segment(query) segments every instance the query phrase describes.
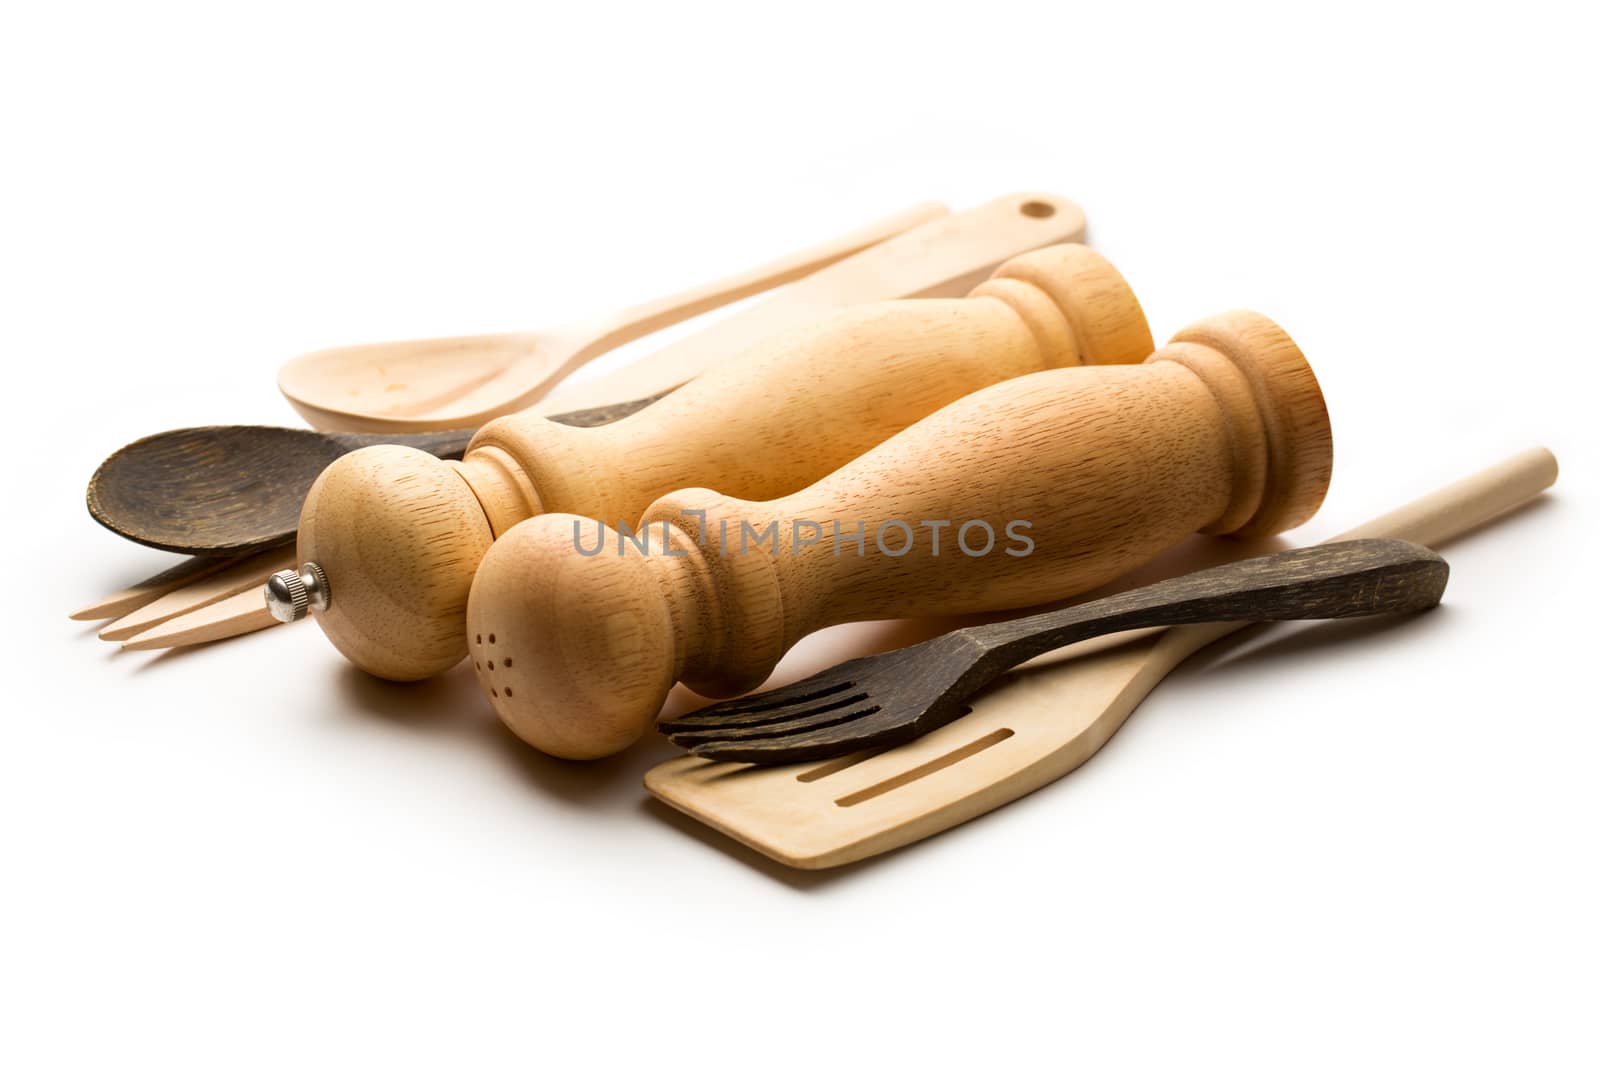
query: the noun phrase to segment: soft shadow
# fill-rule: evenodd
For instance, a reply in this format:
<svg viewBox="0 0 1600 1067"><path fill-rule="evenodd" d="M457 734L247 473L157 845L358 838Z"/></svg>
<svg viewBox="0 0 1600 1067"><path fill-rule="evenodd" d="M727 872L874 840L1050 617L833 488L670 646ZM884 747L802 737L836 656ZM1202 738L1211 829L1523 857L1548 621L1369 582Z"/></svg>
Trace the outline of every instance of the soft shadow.
<svg viewBox="0 0 1600 1067"><path fill-rule="evenodd" d="M117 620L111 618L94 620L68 620L82 627L75 640L82 641L90 639L98 640L99 631ZM100 642L110 648L120 648L113 642Z"/></svg>
<svg viewBox="0 0 1600 1067"><path fill-rule="evenodd" d="M415 682L395 682L383 680L345 662L337 672L337 707L425 735L470 738L477 732L484 717L494 718L472 675L458 667L435 677Z"/></svg>
<svg viewBox="0 0 1600 1067"><path fill-rule="evenodd" d="M546 755L523 741L501 722L483 695L472 671L463 664L438 676L411 684L384 681L348 665L338 673L339 708L413 732L434 742L446 741L477 749L505 767L541 797L595 813L634 802L641 790L640 781L648 768L676 754L676 749L654 731L620 754L598 761L569 761Z"/></svg>
<svg viewBox="0 0 1600 1067"><path fill-rule="evenodd" d="M650 768L678 754L676 748L653 730L643 738L620 753L602 759L585 761L567 760L547 755L523 741L490 712L485 736L494 746L499 757L524 782L546 799L589 812L617 809L634 805L643 791L642 778Z"/></svg>
<svg viewBox="0 0 1600 1067"><path fill-rule="evenodd" d="M821 893L849 878L859 878L900 863L911 862L919 852L939 848L946 838L953 840L980 820L975 819L911 844L840 866L818 870L794 868L777 861L660 800L648 794L638 803L638 809L666 825L721 853L725 857L798 892Z"/></svg>
<svg viewBox="0 0 1600 1067"><path fill-rule="evenodd" d="M137 674L165 668L173 663L180 663L224 646L231 646L236 642L254 639L263 644L270 639L263 635L292 631L292 626L274 625L252 632L195 644L157 650L145 650L125 649L120 644L104 642L115 657L129 656L146 658L132 671Z"/></svg>
<svg viewBox="0 0 1600 1067"><path fill-rule="evenodd" d="M639 810L734 861L791 889L802 892L820 892L847 876L863 871L899 854L903 849L873 857L848 865L820 870L808 870L789 867L699 821L649 794L639 801Z"/></svg>

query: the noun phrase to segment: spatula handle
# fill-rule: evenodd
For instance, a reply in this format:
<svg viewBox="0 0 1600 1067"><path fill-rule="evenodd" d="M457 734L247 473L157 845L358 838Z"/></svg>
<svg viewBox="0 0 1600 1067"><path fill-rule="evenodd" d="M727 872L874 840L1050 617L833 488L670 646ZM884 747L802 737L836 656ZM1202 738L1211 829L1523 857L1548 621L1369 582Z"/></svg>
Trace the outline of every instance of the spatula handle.
<svg viewBox="0 0 1600 1067"><path fill-rule="evenodd" d="M1419 611L1437 604L1448 580L1449 567L1437 553L1406 541L1393 539L1359 539L1290 550L1213 567L1073 607L969 628L962 635L982 646L987 677L1054 649L1106 634L1141 628L1186 624L1344 618L1369 615Z"/></svg>
<svg viewBox="0 0 1600 1067"><path fill-rule="evenodd" d="M749 351L775 333L848 306L910 297L958 297L967 294L1007 260L1032 250L1084 238L1085 220L1082 210L1071 201L1050 193L1013 193L910 229L824 268L697 332L693 337L670 343L615 371L581 382L560 385L531 409L540 413L601 405L674 388Z"/></svg>
<svg viewBox="0 0 1600 1067"><path fill-rule="evenodd" d="M850 232L749 269L617 311L591 325L594 333L573 362L581 363L598 354L706 312L797 280L893 237L950 214L944 205L930 202L918 204Z"/></svg>
<svg viewBox="0 0 1600 1067"><path fill-rule="evenodd" d="M1559 468L1554 454L1545 448L1531 448L1469 477L1444 487L1331 539L1337 541L1379 537L1399 538L1431 546L1440 545L1531 499L1556 482ZM1156 679L1196 651L1249 624L1241 621L1177 627L1162 635L1151 658L1165 666Z"/></svg>

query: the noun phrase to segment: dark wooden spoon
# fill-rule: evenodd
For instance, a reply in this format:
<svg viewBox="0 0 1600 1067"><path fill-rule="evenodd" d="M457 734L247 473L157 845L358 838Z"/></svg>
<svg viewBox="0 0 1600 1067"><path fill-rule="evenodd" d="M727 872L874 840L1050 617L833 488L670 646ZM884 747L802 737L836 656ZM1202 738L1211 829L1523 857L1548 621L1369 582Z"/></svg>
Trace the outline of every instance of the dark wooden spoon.
<svg viewBox="0 0 1600 1067"><path fill-rule="evenodd" d="M323 468L346 453L369 445L396 444L417 448L443 459L461 458L475 430L409 434L340 433L272 426L212 426L173 430L140 439L115 452L101 464L89 481L86 497L89 512L96 521L125 538L154 548L200 556L244 554L286 544L295 538L304 497ZM550 416L555 422L588 427L616 421L647 406L663 395Z"/></svg>

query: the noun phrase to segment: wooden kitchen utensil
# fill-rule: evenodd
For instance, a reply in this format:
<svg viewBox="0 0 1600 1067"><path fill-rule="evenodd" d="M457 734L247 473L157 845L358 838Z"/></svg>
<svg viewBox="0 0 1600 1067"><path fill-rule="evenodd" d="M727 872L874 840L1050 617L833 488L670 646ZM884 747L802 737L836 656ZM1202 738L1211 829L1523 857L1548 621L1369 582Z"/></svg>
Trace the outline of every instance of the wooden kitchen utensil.
<svg viewBox="0 0 1600 1067"><path fill-rule="evenodd" d="M787 283L901 233L949 213L941 204L921 204L849 233L749 270L586 322L552 330L356 345L313 352L289 361L279 372L279 389L307 422L318 429L348 432L423 432L478 427L498 416L529 407L572 370L621 345L700 314Z"/></svg>
<svg viewBox="0 0 1600 1067"><path fill-rule="evenodd" d="M670 390L795 323L856 303L927 296L962 296L1006 260L1018 254L1057 243L1083 240L1085 216L1074 202L1050 194L1018 192L944 218L936 218L869 247L790 284L768 298L708 326L692 337L669 345L602 378L559 386L547 396L542 387L514 402L507 396L491 407L472 400L472 396L493 394L515 376L486 378L476 391L426 415L365 415L353 410L340 415L322 408L301 410L318 427L376 432L481 425L493 415L526 409L542 412L597 406Z"/></svg>
<svg viewBox="0 0 1600 1067"><path fill-rule="evenodd" d="M445 459L461 456L472 430L397 434L393 425L367 422L383 431L374 436L268 427L213 426L169 431L136 441L107 458L90 480L86 498L92 517L120 535L150 547L198 555L251 553L292 541L306 492L318 473L338 456L370 444L387 443L417 448ZM1015 194L917 228L794 283L772 297L604 377L561 391L532 409L567 425L599 425L619 418L660 395L775 333L811 320L822 312L856 304L929 295L964 284L963 294L1011 255L1082 236L1083 214L1069 201L1044 194Z"/></svg>
<svg viewBox="0 0 1600 1067"><path fill-rule="evenodd" d="M1051 650L1104 635L1152 627L1199 623L1329 619L1418 611L1437 605L1447 582L1449 566L1435 552L1402 540L1367 539L1301 548L1221 565L1075 606L956 630L919 644L839 664L802 681L752 697L713 705L657 726L669 739L704 758L767 764L797 763L908 742L960 717L968 700L1010 669Z"/></svg>
<svg viewBox="0 0 1600 1067"><path fill-rule="evenodd" d="M187 612L182 615L142 631L123 642L122 649L129 651L148 651L189 646L216 641L260 630L272 625L274 621L261 595L260 587L256 586Z"/></svg>
<svg viewBox="0 0 1600 1067"><path fill-rule="evenodd" d="M1251 312L1233 312L1197 322L1139 366L1102 366L1042 372L993 385L951 404L811 486L780 500L755 504L702 489L673 492L643 512L642 528L659 536L655 550L588 550L599 536L570 515L543 515L516 526L488 551L473 582L467 622L480 684L501 718L524 740L553 755L589 759L619 751L646 731L675 681L709 696L732 696L758 686L797 638L825 626L854 620L1003 609L1040 604L1097 586L1198 531L1262 535L1293 527L1314 513L1328 487L1332 439L1319 387L1298 348L1275 323ZM912 527L944 522L944 551ZM862 534L858 553L841 552L845 529ZM746 530L771 535L770 544L750 550ZM1042 311L1031 320L1043 335L1050 319Z"/></svg>
<svg viewBox="0 0 1600 1067"><path fill-rule="evenodd" d="M795 327L831 309L880 300L961 295L986 278L999 264L1022 252L1059 242L1082 239L1083 213L1070 201L1047 194L1014 194L929 223L832 265L686 338L580 384L566 383L531 409L568 424L586 424L572 408L587 407L590 414L628 409L642 393L661 393L756 346L764 336ZM115 593L73 614L75 618L115 618L210 572L238 561L238 556L189 560L133 587ZM190 627L183 615L139 634L141 647L161 647L156 642L191 643L199 636L230 636L273 624L273 617L234 597L226 601L237 614L232 620L216 617L227 605L207 607L207 618ZM162 526L151 514L151 505L136 506L126 521L130 529L142 524L148 541L179 547L194 536L184 531L185 518L212 510L210 503L171 507L174 519ZM292 536L299 503L290 504L288 525L274 532L271 523L256 524L249 513L223 501L218 506L229 514L232 528L221 532L243 544L269 545ZM183 464L168 468L145 462L142 470L168 492L209 483L208 467ZM302 499L317 469L314 455L296 473L305 481L284 491L291 501ZM272 477L274 466L242 469L253 479ZM318 448L296 440L308 455ZM158 441L157 445L167 456L177 453ZM136 487L120 490L136 500Z"/></svg>
<svg viewBox="0 0 1600 1067"><path fill-rule="evenodd" d="M734 363L714 368L629 420L596 429L568 430L532 413L496 420L478 433L462 462L448 465L420 451L381 445L344 456L324 470L307 497L300 524L301 573L283 575L275 590L286 618L313 607L328 638L351 660L374 674L401 681L422 678L449 668L466 653L465 609L473 572L495 537L539 512L567 512L613 524L634 522L649 502L673 489L702 484L762 500L794 491L933 411L985 385L1046 368L1137 361L1153 347L1141 309L1119 273L1098 254L1081 245L1062 245L1015 257L965 299L895 301L849 309L772 338Z"/></svg>
<svg viewBox="0 0 1600 1067"><path fill-rule="evenodd" d="M770 337L798 323L815 320L840 309L862 303L913 298L961 297L990 276L1001 264L1021 254L1052 245L1084 240L1086 218L1073 201L1046 193L1026 192L1007 195L905 232L791 284L746 309L715 322L689 340L672 343L603 376L579 382L565 382L530 409L536 412L598 406L669 390L765 342Z"/></svg>
<svg viewBox="0 0 1600 1067"><path fill-rule="evenodd" d="M248 557L189 557L146 579L102 597L91 603L70 613L69 618L80 621L95 620L117 620L172 592L185 587Z"/></svg>
<svg viewBox="0 0 1600 1067"><path fill-rule="evenodd" d="M909 844L997 808L1070 772L1099 751L1158 682L1193 653L1245 624L1224 623L1178 627L1108 647L1075 649L1068 658L1015 669L972 702L968 715L901 747L804 765L760 767L682 757L655 766L643 782L657 798L781 863L800 868L835 867ZM1536 497L1557 479L1556 460L1546 449L1533 449L1417 500L1334 539L1395 537L1437 547Z"/></svg>
<svg viewBox="0 0 1600 1067"><path fill-rule="evenodd" d="M382 435L343 433L270 426L208 426L167 431L135 441L107 457L90 479L85 497L91 517L115 533L149 547L200 556L251 553L292 543L306 495L319 474L339 456L380 443L408 447L445 460L462 457L474 431ZM655 402L655 396L549 416L552 421L581 428L614 422Z"/></svg>
<svg viewBox="0 0 1600 1067"><path fill-rule="evenodd" d="M124 641L142 632L246 590L258 591L262 585L274 572L294 565L294 551L291 545L252 556L167 594L103 627L97 636L106 641Z"/></svg>

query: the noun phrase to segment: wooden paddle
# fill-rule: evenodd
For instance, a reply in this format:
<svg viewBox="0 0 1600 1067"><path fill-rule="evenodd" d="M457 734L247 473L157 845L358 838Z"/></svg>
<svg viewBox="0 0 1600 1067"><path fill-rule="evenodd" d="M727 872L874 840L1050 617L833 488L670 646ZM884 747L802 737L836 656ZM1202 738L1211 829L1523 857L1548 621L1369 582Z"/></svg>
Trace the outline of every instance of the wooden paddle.
<svg viewBox="0 0 1600 1067"><path fill-rule="evenodd" d="M803 868L830 868L904 846L997 808L1070 772L1098 752L1157 683L1193 653L1244 625L1226 623L1179 627L1116 643L1082 646L1071 656L1020 668L972 703L972 713L905 746L804 765L757 767L683 757L660 764L647 773L643 784L657 798L783 864ZM1380 537L1407 539L1435 548L1536 497L1557 479L1556 457L1543 448L1529 450L1346 532L1334 541Z"/></svg>

